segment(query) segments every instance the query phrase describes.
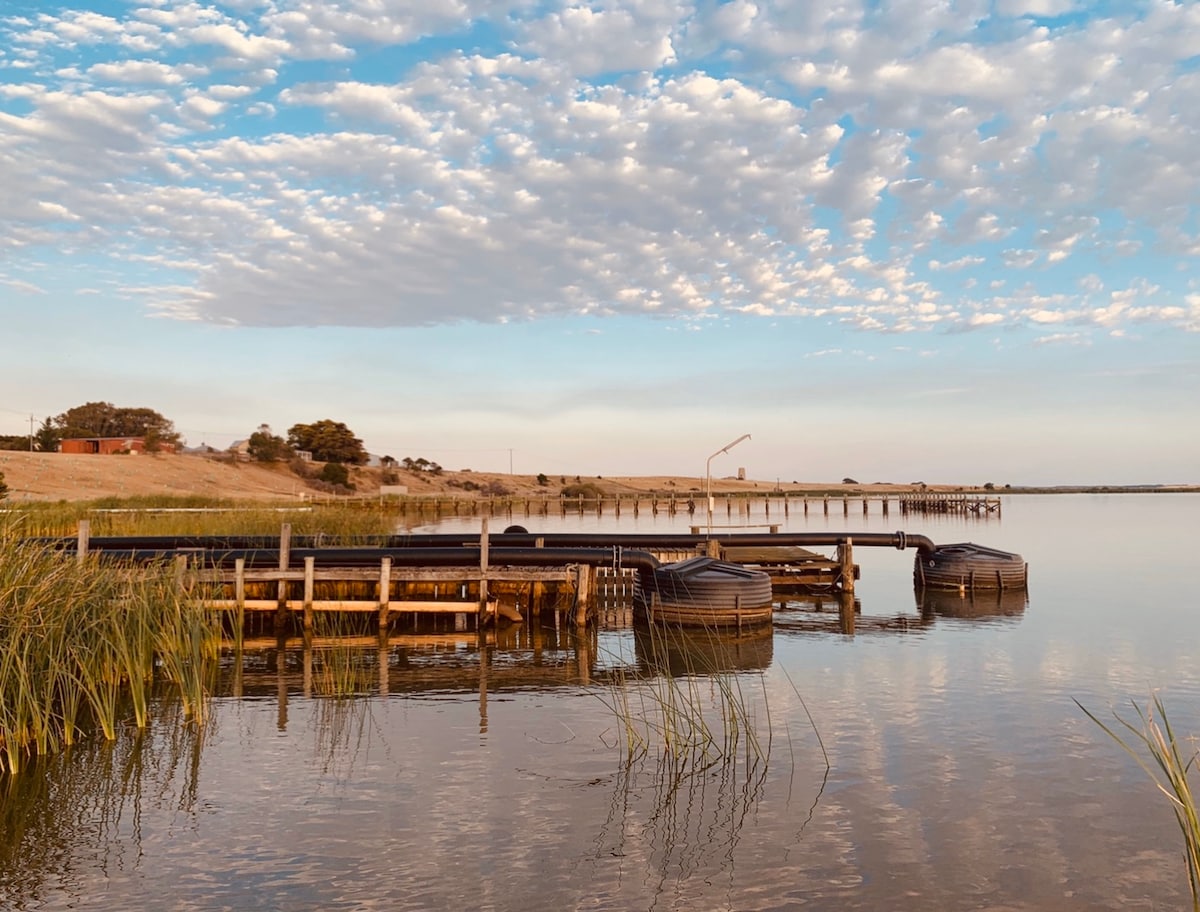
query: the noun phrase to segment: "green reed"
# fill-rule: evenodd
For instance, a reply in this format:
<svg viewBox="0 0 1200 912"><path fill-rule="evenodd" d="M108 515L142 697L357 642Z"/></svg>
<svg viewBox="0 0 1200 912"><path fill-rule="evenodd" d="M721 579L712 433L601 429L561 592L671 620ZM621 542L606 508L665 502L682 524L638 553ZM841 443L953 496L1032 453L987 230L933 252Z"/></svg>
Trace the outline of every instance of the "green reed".
<svg viewBox="0 0 1200 912"><path fill-rule="evenodd" d="M601 697L619 723L617 740L629 761L655 752L673 760L682 772L730 762L742 756L745 761L763 762L771 752L770 716L762 673L733 670L726 651L734 634L704 628L688 629L670 625L651 625L641 633L647 643L646 676L632 679L620 661L606 691Z"/></svg>
<svg viewBox="0 0 1200 912"><path fill-rule="evenodd" d="M88 519L93 536L190 535L202 536L237 535L278 535L283 522L291 525L293 535L323 535L332 544L353 544L392 534L399 522L394 506L373 503L297 505L294 501L276 504L203 497L159 497L111 498L86 502L25 503L11 508L7 519L26 536L74 536L81 520Z"/></svg>
<svg viewBox="0 0 1200 912"><path fill-rule="evenodd" d="M151 690L160 681L171 681L189 713L198 717L203 713L207 677L216 662L220 628L212 612L197 607L202 595L168 565L137 566L102 563L95 556L83 561L16 536L8 526L0 527L0 771L19 772L26 757L53 753L92 731L111 741L126 723L142 729L149 725Z"/></svg>
<svg viewBox="0 0 1200 912"><path fill-rule="evenodd" d="M1200 912L1200 816L1189 777L1200 761L1200 750L1183 748L1170 722L1161 698L1155 693L1148 709L1131 700L1137 719L1136 724L1113 711L1117 726L1111 726L1103 722L1076 700L1075 702L1085 714L1132 756L1170 803L1183 837L1184 851L1188 871L1193 910ZM1122 736L1121 728L1128 733Z"/></svg>

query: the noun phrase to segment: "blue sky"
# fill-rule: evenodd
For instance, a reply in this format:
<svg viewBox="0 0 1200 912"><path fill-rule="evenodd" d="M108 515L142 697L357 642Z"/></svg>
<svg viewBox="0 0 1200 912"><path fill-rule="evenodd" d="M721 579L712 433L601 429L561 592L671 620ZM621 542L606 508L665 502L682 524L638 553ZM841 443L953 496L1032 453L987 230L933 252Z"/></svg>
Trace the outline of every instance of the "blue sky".
<svg viewBox="0 0 1200 912"><path fill-rule="evenodd" d="M27 433L30 423L91 400L158 409L194 444L226 445L267 422L277 431L324 418L345 421L375 454L431 458L446 467L556 474L703 474L708 456L744 432L753 437L713 462L714 472L785 481L926 481L1003 484L1200 482L1200 75L1193 36L1200 33L1197 3L1080 4L1064 0L862 3L461 0L275 0L11 3L0 5L0 433Z"/></svg>

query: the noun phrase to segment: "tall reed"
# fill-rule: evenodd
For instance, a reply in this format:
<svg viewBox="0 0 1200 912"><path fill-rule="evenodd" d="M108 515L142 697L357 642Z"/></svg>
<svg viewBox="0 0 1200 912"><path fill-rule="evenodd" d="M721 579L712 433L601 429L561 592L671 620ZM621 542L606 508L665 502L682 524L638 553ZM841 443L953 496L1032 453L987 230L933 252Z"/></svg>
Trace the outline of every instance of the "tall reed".
<svg viewBox="0 0 1200 912"><path fill-rule="evenodd" d="M25 536L73 536L81 519L88 519L94 536L188 535L278 535L283 522L289 523L295 535L324 535L333 544L352 544L391 534L400 522L395 509L387 505L363 504L299 505L293 501L278 504L202 497L139 497L79 502L30 503L12 506L7 515Z"/></svg>
<svg viewBox="0 0 1200 912"><path fill-rule="evenodd" d="M1171 806L1182 834L1194 912L1200 912L1200 816L1189 776L1199 764L1200 750L1192 749L1190 753L1182 747L1171 725L1161 698L1155 693L1148 708L1144 708L1135 701L1130 701L1138 721L1134 723L1113 712L1118 728L1103 722L1076 700L1080 709L1127 752L1149 776L1158 790L1166 797ZM1123 736L1119 730L1123 728L1128 734Z"/></svg>
<svg viewBox="0 0 1200 912"><path fill-rule="evenodd" d="M18 772L27 756L49 754L76 741L82 735L93 730L112 741L127 717L139 729L148 725L151 689L158 680L171 680L191 713L200 713L205 694L205 668L215 666L220 631L213 614L197 606L200 600L167 565L141 566L102 564L95 557L82 562L19 537L7 526L0 526L0 771Z"/></svg>

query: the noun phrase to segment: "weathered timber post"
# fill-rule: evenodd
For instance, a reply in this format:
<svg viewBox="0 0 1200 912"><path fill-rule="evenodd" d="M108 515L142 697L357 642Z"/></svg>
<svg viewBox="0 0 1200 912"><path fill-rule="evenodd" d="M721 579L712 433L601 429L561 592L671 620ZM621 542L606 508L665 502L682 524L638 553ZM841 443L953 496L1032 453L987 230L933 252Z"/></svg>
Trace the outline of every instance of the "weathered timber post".
<svg viewBox="0 0 1200 912"><path fill-rule="evenodd" d="M314 576L315 568L315 556L306 556L304 560L303 603L303 625L306 637L312 634L313 627Z"/></svg>
<svg viewBox="0 0 1200 912"><path fill-rule="evenodd" d="M576 601L575 622L578 627L586 627L592 599L592 566L580 563L577 567Z"/></svg>
<svg viewBox="0 0 1200 912"><path fill-rule="evenodd" d="M489 549L488 522L485 516L481 522L480 547L480 570L479 593L478 620L477 626L481 629L486 618L488 595L488 581L487 577L489 559L488 555Z"/></svg>
<svg viewBox="0 0 1200 912"><path fill-rule="evenodd" d="M853 555L851 538L847 538L838 545L838 557L841 569L842 591L853 594L855 585Z"/></svg>
<svg viewBox="0 0 1200 912"><path fill-rule="evenodd" d="M721 546L718 540L712 539L707 539L704 544L706 556L713 559L719 559L721 556Z"/></svg>
<svg viewBox="0 0 1200 912"><path fill-rule="evenodd" d="M385 557L381 560L379 590L379 624L380 630L386 632L389 621L391 572L392 562L391 557Z"/></svg>
<svg viewBox="0 0 1200 912"><path fill-rule="evenodd" d="M287 605L288 583L286 579L280 578L277 585L277 606L275 624L277 633L285 628L287 618ZM281 527L279 547L279 571L285 571L289 570L290 552L291 525L285 522Z"/></svg>
<svg viewBox="0 0 1200 912"><path fill-rule="evenodd" d="M88 555L90 536L90 521L86 519L79 520L77 535L77 561L81 564L85 561Z"/></svg>
<svg viewBox="0 0 1200 912"><path fill-rule="evenodd" d="M853 636L855 632L856 617L855 606L855 600L853 592L842 591L839 595L839 611L840 629L842 634Z"/></svg>
<svg viewBox="0 0 1200 912"><path fill-rule="evenodd" d="M241 652L244 634L245 602L245 558L236 558L235 563L235 592L236 612L234 636L235 640L235 649L238 654L238 665L239 671L241 666Z"/></svg>

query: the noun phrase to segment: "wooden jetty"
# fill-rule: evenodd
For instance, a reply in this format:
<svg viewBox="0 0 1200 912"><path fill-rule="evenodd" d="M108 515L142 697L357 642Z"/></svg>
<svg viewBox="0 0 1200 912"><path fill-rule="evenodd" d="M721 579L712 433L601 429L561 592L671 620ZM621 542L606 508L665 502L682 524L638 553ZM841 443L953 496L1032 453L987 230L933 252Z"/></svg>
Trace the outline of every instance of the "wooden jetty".
<svg viewBox="0 0 1200 912"><path fill-rule="evenodd" d="M237 631L273 621L277 632L299 623L305 632L313 632L316 617L323 613L375 615L381 631L407 617L454 616L456 624L480 629L538 614L552 614L556 628L564 621L586 628L602 612L627 612L635 599L637 581L656 576L661 567L703 557L767 573L774 593L835 593L852 597L860 571L853 558L853 546L916 548L922 570L967 548L1005 556L1020 570L1020 578L1005 579L1005 586L1023 588L1025 569L1020 557L965 544L940 549L924 536L893 533L806 532L795 533L731 531L714 526L705 532L653 534L583 533L532 534L512 525L503 533L489 534L485 517L479 534L413 534L385 537L377 546L342 548L303 538L293 541L289 524L283 524L278 538L170 537L91 539L87 522L81 522L77 538L48 540L50 546L75 550L80 561L95 553L105 559L139 562L174 560L180 583L198 593L205 605L229 614ZM957 588L991 587L991 573L953 579ZM828 556L811 549L827 545L835 550Z"/></svg>
<svg viewBox="0 0 1200 912"><path fill-rule="evenodd" d="M404 516L507 517L610 515L688 515L697 519L708 517L700 489L690 492L669 492L661 494L627 493L581 496L542 495L475 497L408 495L403 497L369 496L339 499L338 503L387 504ZM944 492L807 494L782 491L742 492L713 495L713 515L728 519L777 516L785 519L793 515L869 515L875 511L886 517L894 507L903 515L955 514L980 518L1000 517L1001 498L960 492Z"/></svg>

